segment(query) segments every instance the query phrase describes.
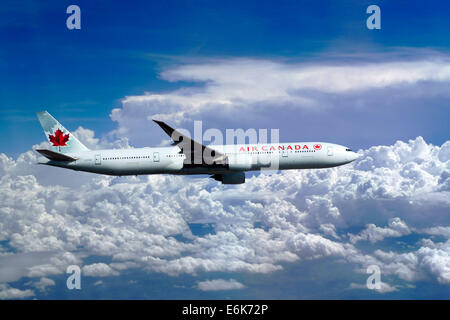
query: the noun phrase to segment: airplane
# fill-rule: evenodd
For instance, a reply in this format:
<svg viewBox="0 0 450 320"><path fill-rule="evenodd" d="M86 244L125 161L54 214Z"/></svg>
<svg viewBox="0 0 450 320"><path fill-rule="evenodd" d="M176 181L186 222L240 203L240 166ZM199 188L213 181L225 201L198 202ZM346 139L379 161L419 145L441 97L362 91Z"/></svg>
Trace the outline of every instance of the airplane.
<svg viewBox="0 0 450 320"><path fill-rule="evenodd" d="M162 121L153 120L172 139L173 143L170 147L152 147L120 149L90 150L46 111L41 111L36 113L50 145L50 149L35 149L38 153L44 156L37 159L40 164L112 176L163 174L189 175L196 174L206 174L223 184L240 184L245 183L245 172L269 169L279 170L292 169L309 169L328 168L347 164L358 158L358 154L347 147L331 143L317 142L272 143L260 144L204 145L183 134Z"/></svg>

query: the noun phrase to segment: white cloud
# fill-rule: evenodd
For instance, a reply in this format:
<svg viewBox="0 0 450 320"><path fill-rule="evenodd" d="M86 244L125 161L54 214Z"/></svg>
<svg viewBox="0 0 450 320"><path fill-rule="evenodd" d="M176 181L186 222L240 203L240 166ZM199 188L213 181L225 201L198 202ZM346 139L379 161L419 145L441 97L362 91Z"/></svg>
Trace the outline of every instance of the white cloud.
<svg viewBox="0 0 450 320"><path fill-rule="evenodd" d="M0 154L0 240L9 243L0 254L0 282L11 283L23 277L45 278L64 273L69 264L83 265L83 258L100 256L112 258L112 264L95 263L83 267L83 274L96 277L114 275L130 268L173 275L212 272L237 272L268 273L283 269L283 264L328 257L351 264L360 273L370 264L379 264L383 275L390 275L408 283L429 278L444 285L449 282L448 243L432 242L426 235L438 234L447 238L449 193L444 187L450 162L446 153L447 142L441 147L428 144L420 137L406 142L398 142L390 146L376 146L360 152L361 158L346 166L321 170L295 170L249 178L246 184L237 186L221 185L211 179L161 175L137 177L82 176L83 183L72 185L62 180L72 177L63 171L55 178L53 169L39 166L30 170L36 158L30 151L14 159ZM377 241L387 236L400 236L416 232L430 241L421 242L418 248L384 251L377 248ZM214 233L202 237L193 235L187 223L199 220L214 221ZM365 253L353 245L362 240L371 240L374 250ZM353 238L346 236L348 228L369 226ZM8 252L10 246L16 253Z"/></svg>
<svg viewBox="0 0 450 320"><path fill-rule="evenodd" d="M394 285L395 286L392 286L384 282L380 282L379 284L380 288L378 290L377 288L373 289L368 289L367 286L368 285L363 284L351 283L349 287L351 289L360 289L372 290L379 293L385 293L394 292L399 290L399 287Z"/></svg>
<svg viewBox="0 0 450 320"><path fill-rule="evenodd" d="M81 261L78 256L69 252L53 252L43 251L38 248L37 252L33 252L27 248L20 248L18 253L8 252L0 255L0 282L14 282L24 277L44 277L63 273L68 265L75 264L79 264ZM31 247L31 249L35 249L36 247L29 246ZM1 227L6 226L3 223Z"/></svg>
<svg viewBox="0 0 450 320"><path fill-rule="evenodd" d="M336 239L340 239L336 232L336 228L333 224L329 223L325 224L320 225L319 229L326 235L328 235Z"/></svg>
<svg viewBox="0 0 450 320"><path fill-rule="evenodd" d="M82 270L82 274L85 276L96 277L100 277L115 276L120 275L118 274L120 273L113 269L108 265L103 263L94 263L94 264L83 266Z"/></svg>
<svg viewBox="0 0 450 320"><path fill-rule="evenodd" d="M0 284L0 300L11 299L22 299L31 297L35 295L33 291L28 289L24 290L16 289L18 288L13 288L5 284Z"/></svg>
<svg viewBox="0 0 450 320"><path fill-rule="evenodd" d="M420 230L420 232L432 235L439 235L443 236L447 238L450 238L450 226L445 226L447 227L441 226L437 226L439 227L433 227Z"/></svg>
<svg viewBox="0 0 450 320"><path fill-rule="evenodd" d="M30 285L34 287L39 290L39 291L44 292L47 290L47 287L54 286L55 286L55 281L51 279L43 277L38 281L36 282L29 282L28 285Z"/></svg>
<svg viewBox="0 0 450 320"><path fill-rule="evenodd" d="M222 279L213 279L215 280L210 280L202 281L197 283L197 288L202 291L211 291L232 290L237 290L245 288L245 286L241 283L233 279L226 280Z"/></svg>
<svg viewBox="0 0 450 320"><path fill-rule="evenodd" d="M400 218L396 217L389 220L388 227L384 228L377 227L375 224L368 224L365 229L357 235L349 234L350 242L354 244L355 243L362 240L367 240L373 243L380 241L387 237L399 237L410 234L411 232L410 228Z"/></svg>
<svg viewBox="0 0 450 320"><path fill-rule="evenodd" d="M300 63L296 64L254 59L235 59L233 60L218 60L207 63L183 66L162 72L162 78L171 81L184 81L211 82L208 92L212 93L221 86L229 89L229 96L245 99L249 97L256 99L258 98L287 96L289 91L308 88L322 91L337 92L359 90L403 84L415 83L419 81L450 81L450 66L447 60L438 60L432 61L428 60L403 62L383 62L359 64L343 64L339 65L333 64L326 65L322 63L317 65ZM257 90L248 92L244 90L250 88ZM276 90L283 86L286 90Z"/></svg>
<svg viewBox="0 0 450 320"><path fill-rule="evenodd" d="M73 133L78 139L90 149L94 150L99 149L121 149L130 148L128 142L128 138L124 137L116 140L110 141L107 135L101 139L95 137L94 131L80 126Z"/></svg>
<svg viewBox="0 0 450 320"><path fill-rule="evenodd" d="M417 254L420 259L420 264L426 268L432 275L436 276L439 283L446 284L450 284L450 239L444 243L439 245L434 248L425 247L421 247L417 252Z"/></svg>

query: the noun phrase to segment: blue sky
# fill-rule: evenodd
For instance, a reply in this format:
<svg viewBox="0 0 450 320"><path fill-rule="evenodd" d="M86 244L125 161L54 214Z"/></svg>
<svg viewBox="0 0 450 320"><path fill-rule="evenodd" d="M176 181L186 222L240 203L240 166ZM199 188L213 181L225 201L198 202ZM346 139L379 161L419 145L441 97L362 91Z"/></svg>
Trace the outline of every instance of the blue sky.
<svg viewBox="0 0 450 320"><path fill-rule="evenodd" d="M290 58L299 61L311 61L326 53L384 52L403 47L414 48L433 48L446 52L450 44L448 33L450 26L448 15L450 5L445 1L416 2L412 1L379 1L382 11L382 31L370 31L365 26L366 8L373 1L283 1L279 2L261 1L232 1L222 2L200 1L151 1L131 3L104 1L78 1L82 14L82 30L70 31L65 27L66 9L71 1L52 1L44 4L33 1L15 2L2 2L0 36L2 40L0 48L0 90L2 98L0 144L1 150L16 155L28 149L30 145L40 142L41 137L37 134L39 127L34 118L34 111L46 108L70 128L81 125L94 129L100 136L116 126L109 118L110 109L120 106L120 100L126 96L141 94L146 91L166 91L180 86L180 83L169 83L158 76L166 68L188 61L195 61L210 57ZM437 121L435 132L423 132L429 140L442 144L445 122ZM435 111L431 111L431 118L437 119Z"/></svg>
<svg viewBox="0 0 450 320"><path fill-rule="evenodd" d="M28 1L3 1L0 5L0 157L1 201L6 204L0 212L0 298L222 298L250 299L255 298L371 298L449 298L450 234L449 208L450 176L449 163L450 5L448 1L115 1ZM157 145L167 137L149 119L154 116L165 117L172 124L192 130L192 120L202 120L205 128L279 128L281 140L330 141L361 150L362 158L348 167L326 171L292 171L268 177L252 175L251 181L235 189L200 178L168 177L113 178L34 166L36 155L30 150L45 139L34 111L46 109L92 149L129 145L137 147ZM376 263L383 266L383 279L387 284L380 293L365 289L365 266ZM73 292L65 288L65 266L73 263L84 266L83 290ZM381 30L366 29L366 8L373 3L381 6ZM66 7L72 3L81 7L81 30L66 29ZM218 278L226 289L204 290L218 284ZM10 288L20 289L15 297Z"/></svg>

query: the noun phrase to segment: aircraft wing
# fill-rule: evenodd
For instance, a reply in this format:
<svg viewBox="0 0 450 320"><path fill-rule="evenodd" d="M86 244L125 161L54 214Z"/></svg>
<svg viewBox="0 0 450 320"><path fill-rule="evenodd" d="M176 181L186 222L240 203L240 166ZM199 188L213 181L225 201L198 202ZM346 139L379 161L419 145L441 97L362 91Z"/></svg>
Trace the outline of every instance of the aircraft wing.
<svg viewBox="0 0 450 320"><path fill-rule="evenodd" d="M185 160L185 164L193 164L206 165L223 164L227 163L227 156L209 147L197 142L189 137L183 134L177 130L171 127L164 122L152 119L153 121L159 125L173 141L173 145L177 146L181 149L181 153L185 154L186 158Z"/></svg>

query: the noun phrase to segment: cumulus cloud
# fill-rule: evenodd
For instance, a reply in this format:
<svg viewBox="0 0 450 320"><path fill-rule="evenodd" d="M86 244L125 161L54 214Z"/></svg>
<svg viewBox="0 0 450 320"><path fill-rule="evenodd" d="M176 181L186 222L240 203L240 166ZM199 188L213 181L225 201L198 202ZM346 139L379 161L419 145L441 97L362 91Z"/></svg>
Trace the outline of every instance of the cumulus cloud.
<svg viewBox="0 0 450 320"><path fill-rule="evenodd" d="M73 133L85 146L92 150L101 149L123 149L130 148L127 137L122 137L116 140L112 140L108 139L108 134L104 137L100 138L96 137L94 131L80 126Z"/></svg>
<svg viewBox="0 0 450 320"><path fill-rule="evenodd" d="M357 235L349 234L351 244L363 240L368 240L373 243L380 241L387 237L399 237L410 234L411 232L410 228L400 218L396 217L389 220L388 227L384 228L378 227L376 225L372 224L367 225L366 229Z"/></svg>
<svg viewBox="0 0 450 320"><path fill-rule="evenodd" d="M115 276L120 275L118 274L120 273L113 269L108 265L103 263L94 263L94 264L83 266L82 270L82 274L85 276L96 277L100 277Z"/></svg>
<svg viewBox="0 0 450 320"><path fill-rule="evenodd" d="M432 235L439 235L443 236L447 238L450 238L450 227L446 226L439 226L437 227L433 227L420 230L420 232Z"/></svg>
<svg viewBox="0 0 450 320"><path fill-rule="evenodd" d="M35 295L33 291L28 289L24 290L22 290L15 288L8 286L10 285L4 284L0 284L0 300L11 299L22 299L31 297Z"/></svg>
<svg viewBox="0 0 450 320"><path fill-rule="evenodd" d="M44 292L46 291L48 287L55 286L55 281L49 278L42 277L42 278L38 279L40 280L36 282L31 282L27 283L27 284L32 286L39 290L39 291Z"/></svg>
<svg viewBox="0 0 450 320"><path fill-rule="evenodd" d="M387 293L397 291L399 290L399 287L394 285L395 286L389 285L390 284L384 282L380 282L379 285L381 287L373 289L375 292L382 293ZM351 283L349 287L351 289L368 289L366 285L364 284Z"/></svg>
<svg viewBox="0 0 450 320"><path fill-rule="evenodd" d="M450 284L450 239L445 242L446 243L439 244L433 248L428 247L426 246L422 247L417 251L417 255L420 260L420 264L433 275L435 276L439 283L446 284Z"/></svg>
<svg viewBox="0 0 450 320"><path fill-rule="evenodd" d="M197 288L202 291L211 291L232 290L237 290L245 288L245 286L241 283L233 279L226 280L224 279L213 279L215 280L210 280L202 281L197 283Z"/></svg>
<svg viewBox="0 0 450 320"><path fill-rule="evenodd" d="M422 137L405 142L399 141L389 146L375 146L359 152L361 157L350 165L329 169L284 171L270 175L254 175L243 185L233 186L221 185L212 179L164 175L133 177L115 177L87 174L80 185L68 184L60 178L69 176L53 176L54 168L39 166L31 170L37 157L30 151L14 159L0 154L0 242L6 244L0 253L0 280L5 297L24 295L31 296L31 291L14 291L8 284L24 277L37 278L29 285L39 289L51 276L64 273L68 265L82 265L86 257L108 257L112 261L109 265L99 261L83 266L82 273L87 276L98 277L116 275L129 268L171 275L228 272L269 273L280 270L288 263L319 260L327 257L353 265L356 272L363 272L368 265L379 265L383 275L389 275L407 283L423 280L435 281L443 285L450 283L448 226L449 192L446 188L449 163L448 141L440 147L426 143ZM379 249L376 245L384 237L401 237L415 232L425 238L417 247L400 251ZM189 222L202 220L214 222L214 232L200 237L192 233ZM217 279L198 285L199 289L230 285L239 286L232 280ZM372 250L362 250L354 245L366 240L372 244ZM348 233L350 228L363 228L359 233ZM448 240L431 239L436 234ZM384 287L384 293L397 287Z"/></svg>
<svg viewBox="0 0 450 320"><path fill-rule="evenodd" d="M42 250L38 247L32 245L29 249L17 247L19 252L12 252L8 251L0 255L0 282L14 282L24 277L43 277L60 274L65 272L67 266L73 264L80 264L81 260L78 254L74 254L68 251L52 252ZM18 233L12 233L11 237L14 236L18 236ZM16 244L12 243L11 248L15 248ZM7 227L4 223L1 228ZM5 238L10 239L10 237Z"/></svg>

